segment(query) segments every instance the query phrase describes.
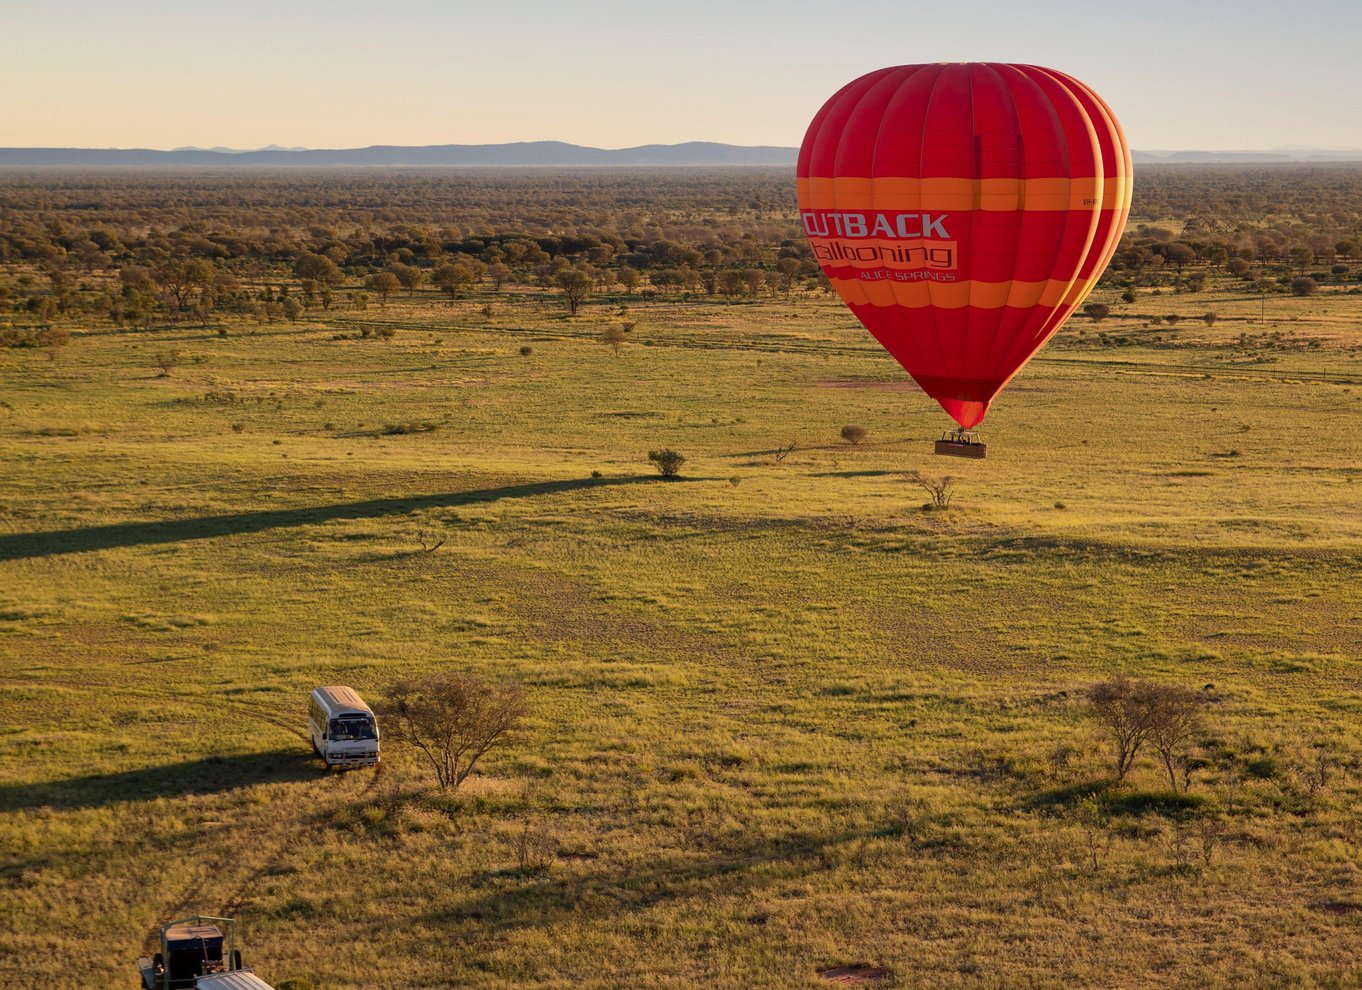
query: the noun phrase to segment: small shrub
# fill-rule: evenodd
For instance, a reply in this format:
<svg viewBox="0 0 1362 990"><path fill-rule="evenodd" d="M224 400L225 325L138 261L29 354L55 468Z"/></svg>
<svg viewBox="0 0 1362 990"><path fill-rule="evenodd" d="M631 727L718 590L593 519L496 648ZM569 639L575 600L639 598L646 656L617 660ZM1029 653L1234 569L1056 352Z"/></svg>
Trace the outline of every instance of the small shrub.
<svg viewBox="0 0 1362 990"><path fill-rule="evenodd" d="M182 363L183 357L179 351L168 351L158 352L154 358L156 365L161 369L159 377L168 377L172 369Z"/></svg>
<svg viewBox="0 0 1362 990"><path fill-rule="evenodd" d="M680 469L687 460L685 456L678 452L668 448L649 451L648 457L649 461L656 465L663 478L677 478Z"/></svg>
<svg viewBox="0 0 1362 990"><path fill-rule="evenodd" d="M524 357L527 357L533 354L533 348L529 345L522 345L519 349L519 354Z"/></svg>
<svg viewBox="0 0 1362 990"><path fill-rule="evenodd" d="M868 431L862 426L849 424L842 427L840 431L841 437L847 442L854 445L860 444L865 438Z"/></svg>
<svg viewBox="0 0 1362 990"><path fill-rule="evenodd" d="M516 868L519 873L535 873L544 871L550 866L557 851L557 845L548 829L541 825L535 824L526 818L515 841Z"/></svg>
<svg viewBox="0 0 1362 990"><path fill-rule="evenodd" d="M404 435L436 431L440 425L431 421L406 421L386 425L382 431L384 435Z"/></svg>

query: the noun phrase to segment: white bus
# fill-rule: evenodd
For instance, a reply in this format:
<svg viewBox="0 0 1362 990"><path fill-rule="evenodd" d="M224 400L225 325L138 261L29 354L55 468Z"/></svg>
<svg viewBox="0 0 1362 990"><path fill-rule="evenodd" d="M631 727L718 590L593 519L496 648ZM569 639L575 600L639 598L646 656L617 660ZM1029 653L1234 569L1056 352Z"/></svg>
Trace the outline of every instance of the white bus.
<svg viewBox="0 0 1362 990"><path fill-rule="evenodd" d="M373 765L380 761L380 734L374 713L352 688L342 686L317 687L311 694L308 722L309 733L315 750L323 759L328 768Z"/></svg>

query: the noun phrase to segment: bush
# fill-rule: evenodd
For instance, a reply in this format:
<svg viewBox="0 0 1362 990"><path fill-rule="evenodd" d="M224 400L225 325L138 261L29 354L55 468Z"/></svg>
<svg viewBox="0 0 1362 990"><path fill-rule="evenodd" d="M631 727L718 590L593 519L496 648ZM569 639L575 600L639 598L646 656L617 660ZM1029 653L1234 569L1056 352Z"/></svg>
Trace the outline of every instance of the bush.
<svg viewBox="0 0 1362 990"><path fill-rule="evenodd" d="M867 429L858 425L846 425L841 428L840 435L846 441L854 445L861 443L867 435Z"/></svg>
<svg viewBox="0 0 1362 990"><path fill-rule="evenodd" d="M685 456L678 452L667 448L649 451L648 457L649 461L656 465L663 478L672 478L677 477L680 469L686 461Z"/></svg>
<svg viewBox="0 0 1362 990"><path fill-rule="evenodd" d="M437 423L430 421L407 421L385 425L382 432L386 435L404 435L436 431L439 427Z"/></svg>
<svg viewBox="0 0 1362 990"><path fill-rule="evenodd" d="M601 334L601 341L612 348L615 354L619 355L623 346L627 339L626 332L623 327L616 325L612 325L605 328Z"/></svg>
<svg viewBox="0 0 1362 990"><path fill-rule="evenodd" d="M178 351L166 351L155 354L155 363L161 369L159 377L168 377L173 368L182 363L183 357Z"/></svg>
<svg viewBox="0 0 1362 990"><path fill-rule="evenodd" d="M1317 289L1317 282L1312 278L1308 276L1301 276L1292 280L1290 287L1292 294L1301 297L1312 295Z"/></svg>
<svg viewBox="0 0 1362 990"><path fill-rule="evenodd" d="M519 349L519 354L524 357L530 356L533 352L533 348L529 345L522 345Z"/></svg>

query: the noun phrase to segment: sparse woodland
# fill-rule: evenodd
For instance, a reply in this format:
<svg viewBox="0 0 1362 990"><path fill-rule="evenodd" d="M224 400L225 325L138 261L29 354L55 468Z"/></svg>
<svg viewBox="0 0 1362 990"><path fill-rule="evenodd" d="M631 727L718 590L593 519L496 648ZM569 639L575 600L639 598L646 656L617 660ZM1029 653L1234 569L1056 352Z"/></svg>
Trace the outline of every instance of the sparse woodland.
<svg viewBox="0 0 1362 990"><path fill-rule="evenodd" d="M822 970L866 961L906 988L1354 987L1362 948L1362 580L1362 167L1137 168L1136 210L1116 262L1083 312L1013 382L986 419L987 461L933 457L945 418L825 290L796 226L792 173L762 170L0 172L0 985L124 985L155 924L194 911L240 917L250 963L275 986L541 988L811 987ZM303 733L308 691L348 683L384 711L384 770L325 775Z"/></svg>

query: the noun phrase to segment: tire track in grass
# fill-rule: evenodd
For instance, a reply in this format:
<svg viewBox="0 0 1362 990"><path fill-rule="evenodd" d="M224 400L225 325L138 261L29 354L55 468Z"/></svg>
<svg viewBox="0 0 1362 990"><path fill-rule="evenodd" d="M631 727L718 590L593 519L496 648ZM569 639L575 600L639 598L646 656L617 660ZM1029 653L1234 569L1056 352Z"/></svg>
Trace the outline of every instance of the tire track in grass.
<svg viewBox="0 0 1362 990"><path fill-rule="evenodd" d="M241 860L239 855L231 853L205 861L189 882L168 900L168 906L161 908L142 941L142 954L150 955L160 950L161 926L167 921L201 910L199 903L210 882L231 874L231 862ZM233 716L259 722L297 737L311 749L311 737L294 722L244 702L201 694L179 694L143 688L119 687L112 690L124 696L203 705L230 712ZM238 911L260 879L274 871L306 827L301 815L296 815L285 827L273 830L263 862L247 872L224 894L216 913L230 918ZM0 685L13 688L48 686L70 690L89 690L96 686L88 682L66 679L45 679L40 682L3 680ZM381 763L358 794L347 797L349 801L364 800L378 784L382 771ZM329 795L328 786L335 778L327 775L308 783L308 789L323 798ZM243 840L248 848L260 849L261 836L250 835ZM300 807L314 806L316 800L297 801Z"/></svg>

